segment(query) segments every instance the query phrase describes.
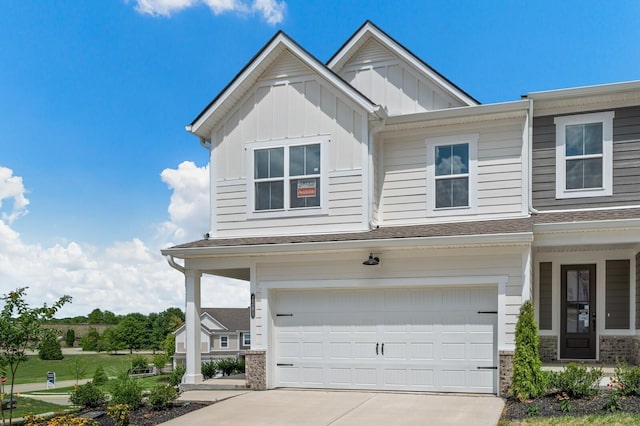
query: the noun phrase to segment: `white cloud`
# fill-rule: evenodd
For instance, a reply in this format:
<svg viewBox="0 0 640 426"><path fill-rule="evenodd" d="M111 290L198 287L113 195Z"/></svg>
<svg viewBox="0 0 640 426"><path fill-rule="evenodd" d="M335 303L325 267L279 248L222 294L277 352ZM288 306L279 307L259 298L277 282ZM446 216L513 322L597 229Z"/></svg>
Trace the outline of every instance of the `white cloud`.
<svg viewBox="0 0 640 426"><path fill-rule="evenodd" d="M0 219L0 293L3 294L18 287L28 286L27 299L34 305L53 302L63 294L73 296L73 303L64 307L59 316L88 315L95 307L121 314L133 312L159 312L173 306L184 308L184 276L171 268L160 254L160 248L171 244L171 240L180 243L202 237L203 230L208 229L208 167L200 167L185 161L176 169L164 169L161 179L173 190L168 210L171 219L157 228L165 234L158 234L153 242L146 242L133 236L128 241L115 241L106 247L97 247L78 241L65 242L46 247L39 244L27 244L5 218ZM202 306L222 306L243 307L248 305L248 284L216 277L207 277L203 282ZM0 168L0 203L6 199L21 200L13 203L23 207L29 203L24 197L25 191L20 177L14 177L12 169ZM7 175L20 185L10 191L6 190Z"/></svg>
<svg viewBox="0 0 640 426"><path fill-rule="evenodd" d="M1 219L10 225L19 217L26 215L29 211L25 208L29 204L29 200L23 195L26 193L21 177L13 176L13 171L6 167L0 166L0 210L3 206L3 199L13 199L13 207L10 213L2 210Z"/></svg>
<svg viewBox="0 0 640 426"><path fill-rule="evenodd" d="M269 24L273 25L283 22L286 5L284 0L280 1L274 0L253 0L249 1L245 0L136 0L136 10L141 13L153 16L161 16L168 17L175 13L187 8L196 6L200 4L206 4L216 16L225 13L234 13L242 15L257 14Z"/></svg>

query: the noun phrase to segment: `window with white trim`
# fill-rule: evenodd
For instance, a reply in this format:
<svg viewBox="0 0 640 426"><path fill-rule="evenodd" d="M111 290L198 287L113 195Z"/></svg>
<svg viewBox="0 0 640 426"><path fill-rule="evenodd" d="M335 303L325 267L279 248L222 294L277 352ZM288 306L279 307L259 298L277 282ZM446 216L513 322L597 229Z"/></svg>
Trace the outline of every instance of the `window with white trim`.
<svg viewBox="0 0 640 426"><path fill-rule="evenodd" d="M251 344L251 337L250 333L243 333L243 346L250 346Z"/></svg>
<svg viewBox="0 0 640 426"><path fill-rule="evenodd" d="M219 338L219 347L222 349L228 348L229 346L229 341L228 336L224 335L221 335Z"/></svg>
<svg viewBox="0 0 640 426"><path fill-rule="evenodd" d="M250 213L258 217L268 216L269 212L283 212L293 214L309 211L316 214L326 208L325 194L326 188L326 166L325 155L327 139L313 138L300 138L283 141L274 141L250 144L249 146L253 187L250 197Z"/></svg>
<svg viewBox="0 0 640 426"><path fill-rule="evenodd" d="M427 211L432 215L445 215L466 214L474 212L477 204L476 197L477 163L477 143L478 135L474 134L427 139Z"/></svg>
<svg viewBox="0 0 640 426"><path fill-rule="evenodd" d="M570 198L606 196L612 195L613 153L613 125L614 111L557 117L554 120L556 127L556 199Z"/></svg>

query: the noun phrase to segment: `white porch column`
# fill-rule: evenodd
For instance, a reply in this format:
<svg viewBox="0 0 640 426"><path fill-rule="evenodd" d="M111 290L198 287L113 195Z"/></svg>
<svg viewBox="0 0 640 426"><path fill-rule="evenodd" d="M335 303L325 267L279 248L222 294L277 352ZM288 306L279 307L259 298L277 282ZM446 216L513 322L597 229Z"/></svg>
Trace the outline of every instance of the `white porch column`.
<svg viewBox="0 0 640 426"><path fill-rule="evenodd" d="M186 330L185 343L186 371L181 383L188 384L195 384L203 381L203 377L201 373L201 345L200 338L201 334L200 330L201 326L200 318L201 300L201 278L202 274L200 271L188 269L185 273L186 299Z"/></svg>

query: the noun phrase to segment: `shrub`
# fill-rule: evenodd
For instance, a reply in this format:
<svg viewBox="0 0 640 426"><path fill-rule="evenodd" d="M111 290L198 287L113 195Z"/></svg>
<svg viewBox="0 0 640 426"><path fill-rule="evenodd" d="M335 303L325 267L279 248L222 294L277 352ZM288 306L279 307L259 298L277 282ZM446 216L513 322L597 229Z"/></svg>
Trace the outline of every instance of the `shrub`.
<svg viewBox="0 0 640 426"><path fill-rule="evenodd" d="M148 403L152 409L157 410L163 409L168 407L178 398L178 394L173 386L166 384L158 384L153 387L147 399Z"/></svg>
<svg viewBox="0 0 640 426"><path fill-rule="evenodd" d="M640 366L629 366L625 363L618 363L614 370L615 372L614 379L620 393L624 395L640 395Z"/></svg>
<svg viewBox="0 0 640 426"><path fill-rule="evenodd" d="M139 355L138 355L132 358L131 365L132 370L144 370L148 368L148 361L146 357Z"/></svg>
<svg viewBox="0 0 640 426"><path fill-rule="evenodd" d="M166 364L170 362L170 358L167 355L163 354L158 354L153 357L153 362L155 366L159 369L163 367Z"/></svg>
<svg viewBox="0 0 640 426"><path fill-rule="evenodd" d="M217 371L217 362L210 360L210 361L202 363L201 366L201 372L205 380L214 377Z"/></svg>
<svg viewBox="0 0 640 426"><path fill-rule="evenodd" d="M222 359L218 360L216 364L217 370L223 373L224 375L229 376L236 370L238 363L236 359L230 358L225 358L227 359Z"/></svg>
<svg viewBox="0 0 640 426"><path fill-rule="evenodd" d="M55 417L48 419L42 416L25 415L23 426L94 426L99 424L95 421L87 418L77 417L73 415L64 415Z"/></svg>
<svg viewBox="0 0 640 426"><path fill-rule="evenodd" d="M52 332L47 332L44 336L38 347L39 353L39 358L43 360L59 360L63 359L63 356L60 343L58 340L56 335Z"/></svg>
<svg viewBox="0 0 640 426"><path fill-rule="evenodd" d="M113 384L111 391L112 398L111 401L114 405L125 404L134 409L139 407L142 403L142 390L138 383L125 372L125 373L120 374Z"/></svg>
<svg viewBox="0 0 640 426"><path fill-rule="evenodd" d="M95 408L104 404L107 399L107 395L92 382L88 382L82 385L76 385L70 396L70 400L73 404L88 408Z"/></svg>
<svg viewBox="0 0 640 426"><path fill-rule="evenodd" d="M516 346L513 361L513 377L510 392L518 399L522 401L542 395L546 392L547 384L546 376L541 369L541 361L539 355L539 338L537 332L537 325L534 318L534 309L531 301L526 301L521 307L515 333Z"/></svg>
<svg viewBox="0 0 640 426"><path fill-rule="evenodd" d="M603 407L603 409L607 411L612 413L616 411L618 411L622 409L622 405L619 396L618 390L614 390L616 391L612 391Z"/></svg>
<svg viewBox="0 0 640 426"><path fill-rule="evenodd" d="M68 329L65 335L65 343L67 347L73 347L75 342L75 331L72 329Z"/></svg>
<svg viewBox="0 0 640 426"><path fill-rule="evenodd" d="M599 389L600 381L603 375L602 368L596 367L589 369L583 365L579 365L576 363L569 363L563 370L553 374L551 386L559 393L565 393L571 397L578 398L593 395L597 393Z"/></svg>
<svg viewBox="0 0 640 426"><path fill-rule="evenodd" d="M245 360L243 359L239 360L238 359L235 371L236 374L240 374L245 373Z"/></svg>
<svg viewBox="0 0 640 426"><path fill-rule="evenodd" d="M179 385L181 382L184 375L186 371L185 367L181 366L177 366L169 375L169 381L170 385L175 387Z"/></svg>
<svg viewBox="0 0 640 426"><path fill-rule="evenodd" d="M101 364L96 369L94 373L93 380L92 380L94 384L98 386L106 384L108 381L108 377L103 368Z"/></svg>
<svg viewBox="0 0 640 426"><path fill-rule="evenodd" d="M111 418L116 426L124 426L129 425L131 407L126 404L115 404L107 407L107 416Z"/></svg>

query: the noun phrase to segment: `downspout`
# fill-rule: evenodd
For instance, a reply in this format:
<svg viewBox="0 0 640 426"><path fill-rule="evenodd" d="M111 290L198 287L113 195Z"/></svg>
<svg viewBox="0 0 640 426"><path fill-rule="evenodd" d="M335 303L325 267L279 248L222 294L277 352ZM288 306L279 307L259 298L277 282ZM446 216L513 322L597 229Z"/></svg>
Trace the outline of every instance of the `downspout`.
<svg viewBox="0 0 640 426"><path fill-rule="evenodd" d="M212 144L211 141L207 141L205 138L201 137L199 138L200 142L200 145L204 148L210 151L211 149Z"/></svg>
<svg viewBox="0 0 640 426"><path fill-rule="evenodd" d="M175 261L174 257L171 255L166 255L164 256L170 266L180 272L184 274L185 272L185 268L177 263Z"/></svg>
<svg viewBox="0 0 640 426"><path fill-rule="evenodd" d="M534 215L539 213L539 211L533 207L532 186L532 179L533 157L533 99L529 99L529 105L528 132L528 172L527 170L528 176L528 204L529 212Z"/></svg>
<svg viewBox="0 0 640 426"><path fill-rule="evenodd" d="M369 130L368 145L368 163L370 177L368 184L370 203L368 215L369 228L373 229L377 228L378 224L374 222L373 215L374 208L377 201L375 191L375 181L377 176L373 162L373 153L375 145L375 135L383 129L386 123L386 119L381 116Z"/></svg>

